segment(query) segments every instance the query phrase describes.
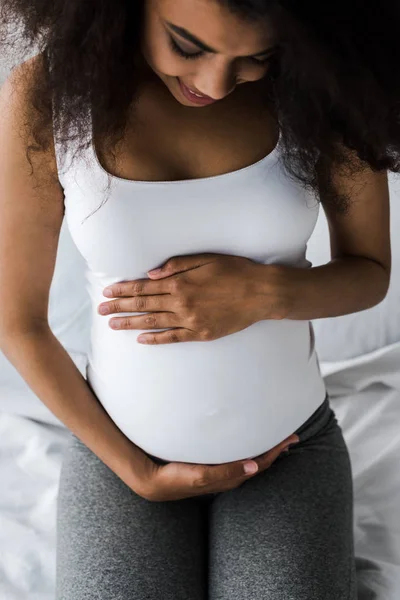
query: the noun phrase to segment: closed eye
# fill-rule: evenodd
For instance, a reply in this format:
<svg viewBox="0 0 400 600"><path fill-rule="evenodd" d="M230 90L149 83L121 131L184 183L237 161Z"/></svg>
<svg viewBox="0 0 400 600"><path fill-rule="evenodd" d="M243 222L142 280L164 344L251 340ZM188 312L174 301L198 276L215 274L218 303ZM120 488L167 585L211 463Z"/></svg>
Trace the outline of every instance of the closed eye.
<svg viewBox="0 0 400 600"><path fill-rule="evenodd" d="M267 63L272 57L272 53L271 53L266 56L261 58L252 57L248 57L248 60L250 60L256 63L263 64Z"/></svg>
<svg viewBox="0 0 400 600"><path fill-rule="evenodd" d="M174 52L183 58L189 60L199 58L207 53L202 50L191 52L185 51L169 33L168 38L170 46L173 52ZM246 57L242 60L247 60L258 65L263 65L267 63L272 57L272 53L270 53L264 57Z"/></svg>
<svg viewBox="0 0 400 600"><path fill-rule="evenodd" d="M182 57L186 59L195 59L205 54L205 52L201 50L193 52L188 52L183 49L175 40L171 35L168 35L168 37L171 49L177 54Z"/></svg>

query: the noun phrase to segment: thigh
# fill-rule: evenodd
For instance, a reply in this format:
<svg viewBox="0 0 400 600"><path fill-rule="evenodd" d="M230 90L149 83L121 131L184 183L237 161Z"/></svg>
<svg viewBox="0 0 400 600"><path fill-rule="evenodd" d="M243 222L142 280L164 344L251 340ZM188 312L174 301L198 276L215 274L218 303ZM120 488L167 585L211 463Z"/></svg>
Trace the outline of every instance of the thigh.
<svg viewBox="0 0 400 600"><path fill-rule="evenodd" d="M56 599L62 600L205 600L207 579L206 517L204 505L191 499L173 502L151 502L134 493L94 454L73 435L63 457L57 508L57 538Z"/></svg>
<svg viewBox="0 0 400 600"><path fill-rule="evenodd" d="M341 430L328 404L324 414L319 414L319 426L315 421L299 433L301 442L279 458L271 468L255 476L236 489L215 497L210 509L210 557L209 572L210 600L355 600L355 567L353 543L353 494L350 459Z"/></svg>

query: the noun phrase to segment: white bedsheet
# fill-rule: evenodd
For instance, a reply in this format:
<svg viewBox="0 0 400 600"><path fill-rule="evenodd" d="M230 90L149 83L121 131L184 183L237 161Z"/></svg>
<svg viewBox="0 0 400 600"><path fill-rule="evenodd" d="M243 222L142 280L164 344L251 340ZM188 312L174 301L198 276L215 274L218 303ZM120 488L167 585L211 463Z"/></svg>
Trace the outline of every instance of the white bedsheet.
<svg viewBox="0 0 400 600"><path fill-rule="evenodd" d="M355 537L359 590L359 600L399 600L400 596L400 342L376 351L368 355L339 363L322 363L322 367L333 407L344 432L351 456L353 472L355 500Z"/></svg>
<svg viewBox="0 0 400 600"><path fill-rule="evenodd" d="M359 600L399 600L400 594L400 342L363 357L339 363L323 363L321 367L325 375L333 406L344 431L351 452L355 494L355 532L359 590ZM55 560L55 507L62 450L67 436L67 430L0 412L0 600L54 600Z"/></svg>
<svg viewBox="0 0 400 600"><path fill-rule="evenodd" d="M57 495L60 464L62 451L68 431L60 427L42 424L36 421L0 412L0 600L54 600L55 552L55 504Z"/></svg>

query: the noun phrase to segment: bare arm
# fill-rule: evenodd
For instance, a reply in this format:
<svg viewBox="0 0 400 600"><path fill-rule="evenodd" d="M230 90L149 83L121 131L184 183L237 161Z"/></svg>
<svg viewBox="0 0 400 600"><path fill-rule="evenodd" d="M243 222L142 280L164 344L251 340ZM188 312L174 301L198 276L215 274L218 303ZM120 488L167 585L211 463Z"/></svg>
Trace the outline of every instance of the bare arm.
<svg viewBox="0 0 400 600"><path fill-rule="evenodd" d="M57 171L53 144L51 154L32 153L33 173L26 156L26 150L29 140L24 133L30 81L33 76L34 58L14 70L0 90L0 307L0 348L30 387L49 409L109 467L132 488L138 480L143 462L143 454L116 426L102 407L68 354L50 330L47 316L50 285L53 275L60 230L64 212L62 188L57 179ZM22 73L24 80L18 81Z"/></svg>
<svg viewBox="0 0 400 600"><path fill-rule="evenodd" d="M331 253L331 261L327 264L309 269L299 269L282 265L274 268L276 318L284 318L304 320L332 317L358 312L375 306L385 298L389 286L391 269L390 214L388 180L386 172L376 173L366 167L358 174L351 177L336 173L336 182L338 189L350 198L349 210L344 214L339 214L323 203L323 194L321 198L329 226ZM271 284L271 266L260 265L260 313L262 318L271 318L271 303L267 302Z"/></svg>

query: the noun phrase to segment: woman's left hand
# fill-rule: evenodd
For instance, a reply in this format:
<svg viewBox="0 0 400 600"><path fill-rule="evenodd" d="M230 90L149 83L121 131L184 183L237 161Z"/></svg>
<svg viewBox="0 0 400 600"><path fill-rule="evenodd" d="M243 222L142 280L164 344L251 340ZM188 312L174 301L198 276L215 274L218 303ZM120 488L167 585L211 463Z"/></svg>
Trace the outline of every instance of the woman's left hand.
<svg viewBox="0 0 400 600"><path fill-rule="evenodd" d="M169 259L160 269L147 272L150 278L118 283L106 288L111 290L109 297L115 298L99 306L99 314L111 314L121 312L142 312L147 314L121 317L110 320L110 326L117 329L158 329L171 328L165 331L142 334L138 337L138 342L150 344L162 344L189 341L210 341L242 330L265 317L265 306L261 317L259 290L260 267L266 266L240 256L207 253L197 255L179 256ZM103 306L108 307L108 313L100 313Z"/></svg>

